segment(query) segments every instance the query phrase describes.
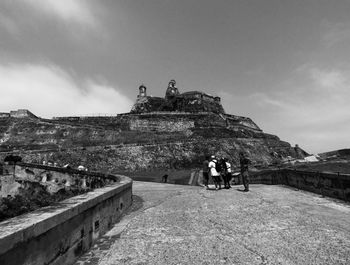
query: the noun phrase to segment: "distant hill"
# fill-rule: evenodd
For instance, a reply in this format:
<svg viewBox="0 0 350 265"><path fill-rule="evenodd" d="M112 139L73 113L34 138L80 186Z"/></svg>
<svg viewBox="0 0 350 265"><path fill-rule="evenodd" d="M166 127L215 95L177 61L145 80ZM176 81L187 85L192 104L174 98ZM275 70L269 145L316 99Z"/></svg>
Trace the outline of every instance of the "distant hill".
<svg viewBox="0 0 350 265"><path fill-rule="evenodd" d="M338 149L340 150L336 150L328 152L320 153L319 156L324 159L327 158L350 158L350 149Z"/></svg>

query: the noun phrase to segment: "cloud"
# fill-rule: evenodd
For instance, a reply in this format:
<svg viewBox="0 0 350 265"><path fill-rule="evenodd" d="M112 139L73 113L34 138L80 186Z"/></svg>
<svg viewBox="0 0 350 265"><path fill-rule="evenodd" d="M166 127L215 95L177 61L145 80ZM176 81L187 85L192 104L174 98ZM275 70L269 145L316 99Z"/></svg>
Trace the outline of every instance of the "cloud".
<svg viewBox="0 0 350 265"><path fill-rule="evenodd" d="M322 70L315 68L313 68L309 70L310 75L315 84L320 86L324 88L337 89L342 89L346 84L347 80L344 74L341 72L337 70Z"/></svg>
<svg viewBox="0 0 350 265"><path fill-rule="evenodd" d="M91 9L86 0L26 0L21 0L36 10L45 14L49 16L53 16L65 22L70 23L74 22L84 26L93 27L97 26L97 20L93 14Z"/></svg>
<svg viewBox="0 0 350 265"><path fill-rule="evenodd" d="M327 21L322 24L322 25L324 29L324 33L322 37L324 44L329 48L341 42L350 40L350 23L331 23Z"/></svg>
<svg viewBox="0 0 350 265"><path fill-rule="evenodd" d="M0 13L0 28L4 29L7 32L12 36L17 37L17 39L20 35L20 31L18 26L13 19L9 18L7 15Z"/></svg>
<svg viewBox="0 0 350 265"><path fill-rule="evenodd" d="M230 113L249 116L265 131L277 135L283 140L289 141L292 144L298 144L310 152L315 153L337 149L350 147L350 106L348 102L350 98L350 75L348 70L344 69L328 69L311 66L303 67L303 71L295 71L290 81L284 83L268 92L264 91L256 92L246 96L224 93L220 93L226 111Z"/></svg>
<svg viewBox="0 0 350 265"><path fill-rule="evenodd" d="M40 117L69 116L101 113L112 114L127 112L131 110L132 101L113 87L91 79L77 80L74 75L67 72L55 65L29 64L8 64L4 65L0 65L0 74L1 94L0 111L5 112L16 109L23 108L28 109Z"/></svg>

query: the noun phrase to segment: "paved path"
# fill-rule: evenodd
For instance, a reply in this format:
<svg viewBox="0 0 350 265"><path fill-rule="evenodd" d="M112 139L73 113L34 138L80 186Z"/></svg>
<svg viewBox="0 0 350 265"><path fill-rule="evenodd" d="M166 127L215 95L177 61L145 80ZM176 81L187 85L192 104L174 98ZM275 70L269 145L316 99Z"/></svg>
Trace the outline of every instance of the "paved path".
<svg viewBox="0 0 350 265"><path fill-rule="evenodd" d="M209 191L199 187L140 182L133 182L134 203L128 214L85 255L76 263L80 265L95 264L107 265L125 264L280 264L350 264L350 204L327 198L323 198L318 195L281 186L251 185L251 192L246 193L238 191L236 187L229 190Z"/></svg>

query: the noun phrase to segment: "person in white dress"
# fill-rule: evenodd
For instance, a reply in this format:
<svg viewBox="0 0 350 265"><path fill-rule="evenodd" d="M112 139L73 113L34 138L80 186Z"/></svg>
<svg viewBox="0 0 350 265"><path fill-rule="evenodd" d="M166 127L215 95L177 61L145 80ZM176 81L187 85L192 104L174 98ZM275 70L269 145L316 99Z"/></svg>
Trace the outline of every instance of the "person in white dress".
<svg viewBox="0 0 350 265"><path fill-rule="evenodd" d="M208 166L210 170L210 174L212 178L215 185L215 188L216 190L221 189L220 173L218 173L216 169L216 165L218 162L215 157L216 156L211 156L211 161L210 161Z"/></svg>

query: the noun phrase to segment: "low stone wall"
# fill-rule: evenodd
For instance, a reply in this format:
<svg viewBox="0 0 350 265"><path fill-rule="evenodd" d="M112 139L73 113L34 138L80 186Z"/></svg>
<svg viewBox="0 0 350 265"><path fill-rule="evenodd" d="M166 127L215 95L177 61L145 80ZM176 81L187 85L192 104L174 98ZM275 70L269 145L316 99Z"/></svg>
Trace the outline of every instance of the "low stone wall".
<svg viewBox="0 0 350 265"><path fill-rule="evenodd" d="M270 170L256 173L252 173L250 179L251 183L262 184L280 184L289 186L323 195L344 200L346 201L350 201L350 174L343 174L320 172L312 172L296 170L286 169L281 169L279 170Z"/></svg>
<svg viewBox="0 0 350 265"><path fill-rule="evenodd" d="M3 197L14 196L19 194L24 190L28 189L33 184L40 184L48 193L52 194L64 189L68 190L77 189L81 189L86 190L92 188L97 188L118 181L118 178L112 175L95 172L84 171L59 167L48 166L44 165L29 163L18 162L16 165L4 165L3 168L4 173L0 173L0 198Z"/></svg>
<svg viewBox="0 0 350 265"><path fill-rule="evenodd" d="M98 237L102 235L112 227L113 223L117 222L123 213L132 204L132 180L123 176L116 176L120 181L81 195L73 197L58 203L52 206L42 208L33 212L10 219L0 223L0 264L12 265L27 264L37 265L44 264L72 264L78 256L91 247Z"/></svg>

